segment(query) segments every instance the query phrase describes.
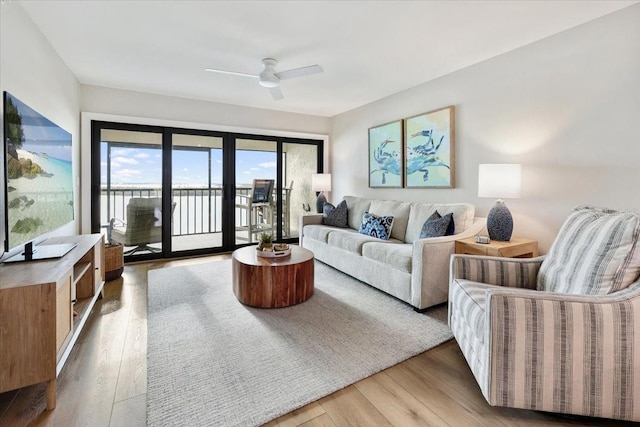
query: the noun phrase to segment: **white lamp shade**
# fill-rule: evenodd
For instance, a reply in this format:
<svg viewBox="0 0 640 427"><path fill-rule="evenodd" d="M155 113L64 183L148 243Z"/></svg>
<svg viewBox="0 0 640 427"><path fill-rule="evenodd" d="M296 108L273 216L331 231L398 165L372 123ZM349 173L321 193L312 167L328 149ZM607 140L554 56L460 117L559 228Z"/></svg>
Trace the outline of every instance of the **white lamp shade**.
<svg viewBox="0 0 640 427"><path fill-rule="evenodd" d="M519 198L521 195L521 164L479 164L478 189L478 196L490 198Z"/></svg>
<svg viewBox="0 0 640 427"><path fill-rule="evenodd" d="M331 191L332 183L331 174L313 174L312 177L312 191Z"/></svg>

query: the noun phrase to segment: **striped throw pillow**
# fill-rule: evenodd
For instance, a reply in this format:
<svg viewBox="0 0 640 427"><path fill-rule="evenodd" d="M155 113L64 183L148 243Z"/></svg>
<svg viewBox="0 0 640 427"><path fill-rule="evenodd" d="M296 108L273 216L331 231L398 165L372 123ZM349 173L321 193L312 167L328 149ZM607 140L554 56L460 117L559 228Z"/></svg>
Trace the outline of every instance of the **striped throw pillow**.
<svg viewBox="0 0 640 427"><path fill-rule="evenodd" d="M579 205L569 216L559 231L558 235L541 266L538 274L537 285L538 290L572 294L601 295L609 294L625 288L635 281L640 274L640 220L639 213L616 211Z"/></svg>

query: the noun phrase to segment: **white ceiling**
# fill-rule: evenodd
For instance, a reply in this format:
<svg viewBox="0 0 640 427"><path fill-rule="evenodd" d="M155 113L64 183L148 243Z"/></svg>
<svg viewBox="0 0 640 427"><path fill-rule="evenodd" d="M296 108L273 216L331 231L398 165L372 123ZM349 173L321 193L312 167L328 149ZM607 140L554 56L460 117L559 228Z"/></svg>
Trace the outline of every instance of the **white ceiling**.
<svg viewBox="0 0 640 427"><path fill-rule="evenodd" d="M303 113L330 117L455 71L631 5L638 1L340 1L24 1L20 3L81 83L269 109ZM262 69L261 58L270 57L279 60L278 71L320 63L325 73L281 82L285 100L273 101L268 91L251 78L205 72L204 68L219 68L257 75Z"/></svg>

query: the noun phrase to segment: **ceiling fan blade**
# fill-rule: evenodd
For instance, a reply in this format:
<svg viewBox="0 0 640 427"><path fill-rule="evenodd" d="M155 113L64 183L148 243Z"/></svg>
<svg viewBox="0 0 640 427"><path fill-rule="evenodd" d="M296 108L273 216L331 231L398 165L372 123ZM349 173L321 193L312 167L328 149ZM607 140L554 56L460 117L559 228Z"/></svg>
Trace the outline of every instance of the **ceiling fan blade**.
<svg viewBox="0 0 640 427"><path fill-rule="evenodd" d="M271 87L273 88L269 88L269 90L271 94L273 99L277 101L277 100L281 100L284 98L281 90L280 87Z"/></svg>
<svg viewBox="0 0 640 427"><path fill-rule="evenodd" d="M314 65L293 69L280 72L277 72L276 75L279 79L283 80L288 79L300 77L315 74L323 72L323 68L319 65Z"/></svg>
<svg viewBox="0 0 640 427"><path fill-rule="evenodd" d="M259 78L259 75L255 75L244 73L231 71L216 69L206 68L205 71L218 73L234 75L246 77L257 78Z"/></svg>

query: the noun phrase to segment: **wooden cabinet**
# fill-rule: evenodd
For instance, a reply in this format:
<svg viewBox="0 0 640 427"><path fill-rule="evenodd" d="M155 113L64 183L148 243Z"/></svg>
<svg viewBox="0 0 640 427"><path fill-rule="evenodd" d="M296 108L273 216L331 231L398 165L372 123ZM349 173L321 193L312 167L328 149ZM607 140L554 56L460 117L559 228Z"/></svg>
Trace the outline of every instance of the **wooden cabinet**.
<svg viewBox="0 0 640 427"><path fill-rule="evenodd" d="M483 244L475 242L475 237L463 239L455 241L455 253L460 254L482 255L491 256L513 258L529 258L538 256L538 243L536 240L519 238L512 238L509 242L493 241L487 244Z"/></svg>
<svg viewBox="0 0 640 427"><path fill-rule="evenodd" d="M69 243L75 243L76 247L62 258L42 261L0 264L0 393L42 382L47 382L47 409L55 408L56 390L56 380L79 334L104 286L104 243L101 235L87 235L51 238L39 245Z"/></svg>

